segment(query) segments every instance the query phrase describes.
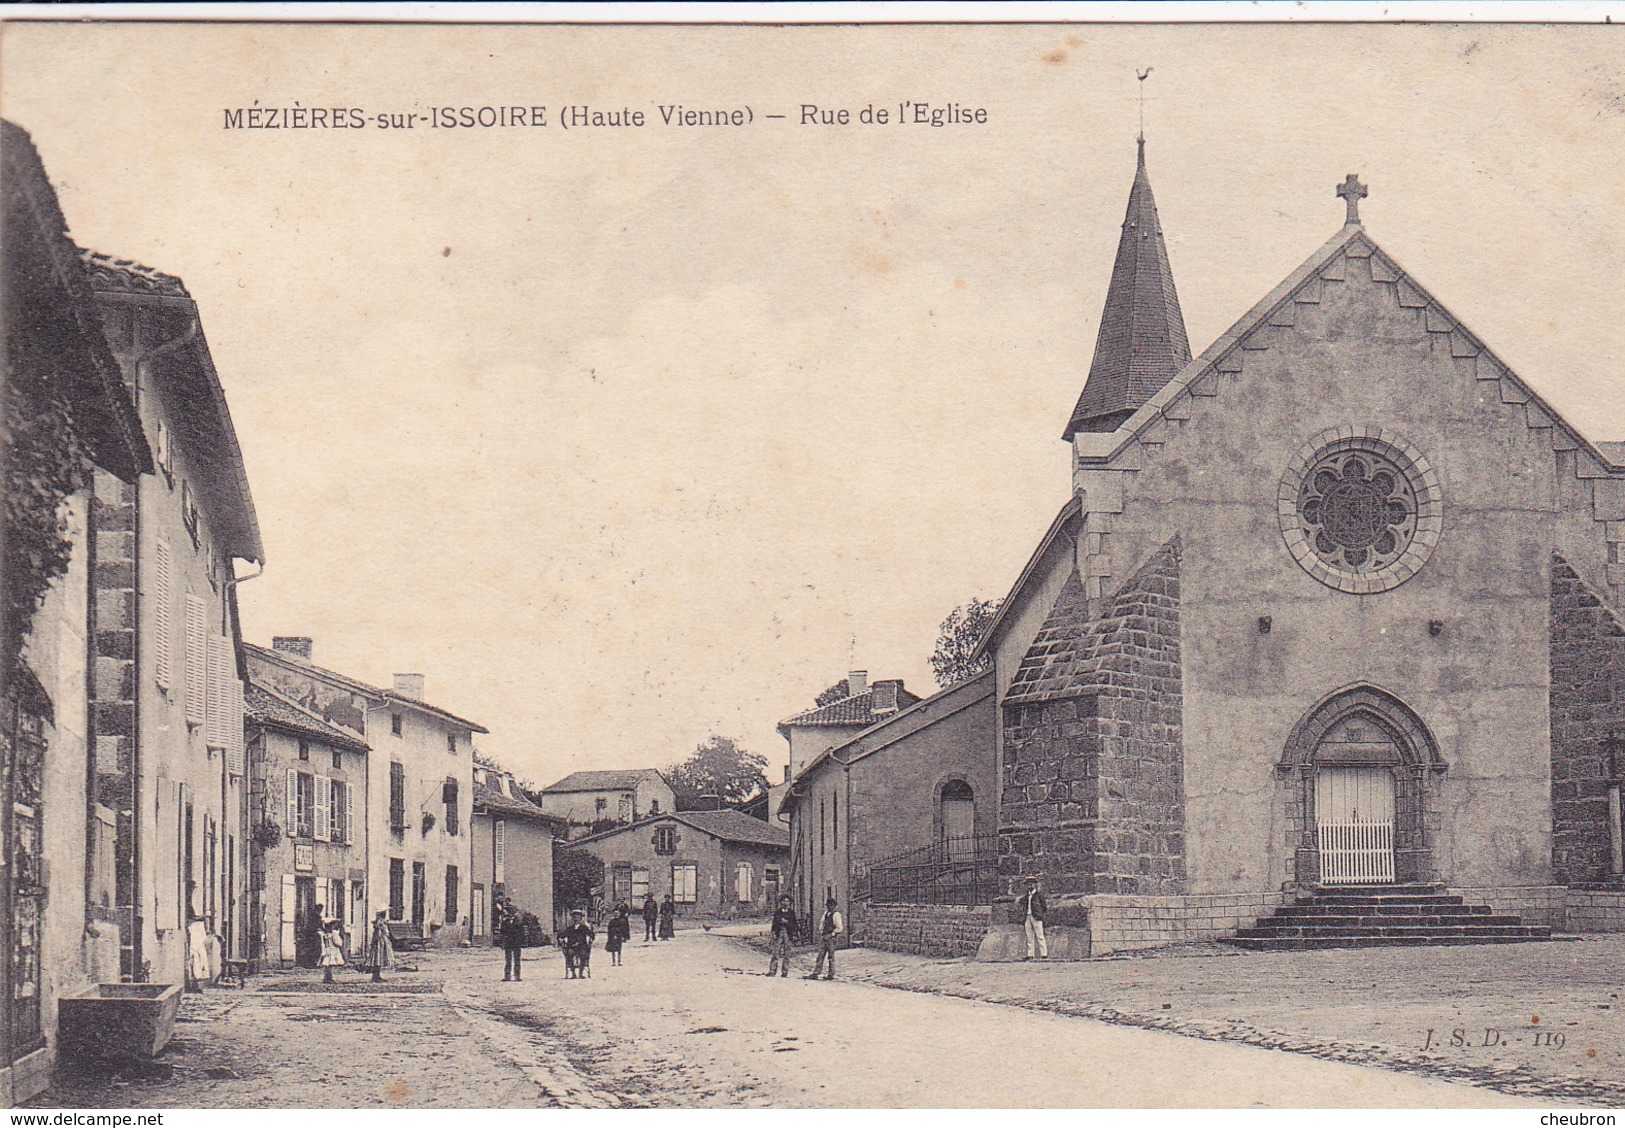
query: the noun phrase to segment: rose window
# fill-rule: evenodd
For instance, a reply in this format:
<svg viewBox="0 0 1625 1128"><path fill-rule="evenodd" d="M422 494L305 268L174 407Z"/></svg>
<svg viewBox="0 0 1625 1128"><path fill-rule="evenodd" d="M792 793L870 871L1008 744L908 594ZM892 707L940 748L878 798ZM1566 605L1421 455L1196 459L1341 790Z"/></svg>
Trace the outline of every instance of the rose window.
<svg viewBox="0 0 1625 1128"><path fill-rule="evenodd" d="M1298 511L1317 555L1328 563L1357 571L1374 571L1392 562L1408 546L1415 529L1415 498L1405 475L1385 459L1366 451L1343 451L1322 459L1299 493Z"/></svg>
<svg viewBox="0 0 1625 1128"><path fill-rule="evenodd" d="M1442 521L1438 479L1420 453L1391 433L1378 428L1343 427L1320 433L1294 457L1278 493L1280 522L1287 547L1300 566L1327 585L1358 595L1386 591L1414 575L1422 566L1437 541Z"/></svg>

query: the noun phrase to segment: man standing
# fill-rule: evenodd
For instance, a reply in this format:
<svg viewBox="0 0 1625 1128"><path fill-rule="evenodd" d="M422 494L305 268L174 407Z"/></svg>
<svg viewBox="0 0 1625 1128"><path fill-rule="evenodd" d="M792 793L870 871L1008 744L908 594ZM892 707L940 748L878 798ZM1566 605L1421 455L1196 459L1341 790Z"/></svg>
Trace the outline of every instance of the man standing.
<svg viewBox="0 0 1625 1128"><path fill-rule="evenodd" d="M777 973L782 977L787 977L791 962L791 950L798 924L789 895L781 895L777 901L777 906L773 915L770 933L770 963L766 974L770 977Z"/></svg>
<svg viewBox="0 0 1625 1128"><path fill-rule="evenodd" d="M660 911L659 906L651 893L646 895L641 911L645 926L645 942L655 941L657 937L657 925Z"/></svg>
<svg viewBox="0 0 1625 1128"><path fill-rule="evenodd" d="M1027 958L1047 959L1047 945L1044 928L1047 906L1038 877L1028 877L1026 892L1018 903L1025 929Z"/></svg>
<svg viewBox="0 0 1625 1128"><path fill-rule="evenodd" d="M499 929L499 936L504 952L504 981L522 981L522 957L525 940L525 929L523 916L513 904L507 902Z"/></svg>
<svg viewBox="0 0 1625 1128"><path fill-rule="evenodd" d="M824 967L826 956L828 959L829 971L823 978L827 980L833 980L835 968L835 952L844 929L844 923L837 907L837 901L833 896L827 900L819 931L819 949L813 972L803 978L810 979L817 979Z"/></svg>

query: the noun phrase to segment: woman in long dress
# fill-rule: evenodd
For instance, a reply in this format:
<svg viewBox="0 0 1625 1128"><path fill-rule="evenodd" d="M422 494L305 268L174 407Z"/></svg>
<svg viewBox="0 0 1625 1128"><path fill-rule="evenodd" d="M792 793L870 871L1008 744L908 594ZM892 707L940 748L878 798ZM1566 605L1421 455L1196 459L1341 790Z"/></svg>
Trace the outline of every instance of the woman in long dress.
<svg viewBox="0 0 1625 1128"><path fill-rule="evenodd" d="M322 943L319 964L324 971L324 984L332 984L334 967L345 967L344 946L344 934L342 926L337 919L324 922L320 935Z"/></svg>
<svg viewBox="0 0 1625 1128"><path fill-rule="evenodd" d="M659 913L659 939L674 939L675 927L675 914L676 908L672 895L667 894L660 906Z"/></svg>
<svg viewBox="0 0 1625 1128"><path fill-rule="evenodd" d="M383 981L382 970L393 965L393 946L386 919L387 913L380 909L373 924L368 946L366 965L371 972L372 982L379 982Z"/></svg>

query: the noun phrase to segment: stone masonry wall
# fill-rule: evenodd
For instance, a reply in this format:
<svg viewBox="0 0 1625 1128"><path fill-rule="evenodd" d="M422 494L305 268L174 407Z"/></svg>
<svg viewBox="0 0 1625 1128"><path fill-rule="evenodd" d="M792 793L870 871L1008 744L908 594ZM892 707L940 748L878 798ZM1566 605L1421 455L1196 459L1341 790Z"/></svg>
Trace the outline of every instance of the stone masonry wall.
<svg viewBox="0 0 1625 1128"><path fill-rule="evenodd" d="M1026 876L1039 876L1052 895L1104 893L1153 895L1181 893L1185 879L1178 540L1160 549L1124 584L1101 619L1090 620L1083 586L1076 573L1068 580L1015 677L1006 698L1000 833L1000 873L1009 893L1019 892Z"/></svg>
<svg viewBox="0 0 1625 1128"><path fill-rule="evenodd" d="M861 920L855 923L852 941L865 947L906 952L942 958L952 958L974 955L989 925L989 908L981 907L882 904L865 907Z"/></svg>
<svg viewBox="0 0 1625 1128"><path fill-rule="evenodd" d="M1625 729L1625 628L1561 556L1553 555L1551 578L1551 666L1550 689L1551 732L1552 868L1554 880L1563 884L1606 881L1611 875L1611 851L1608 821L1608 781L1612 770L1608 744L1615 733Z"/></svg>

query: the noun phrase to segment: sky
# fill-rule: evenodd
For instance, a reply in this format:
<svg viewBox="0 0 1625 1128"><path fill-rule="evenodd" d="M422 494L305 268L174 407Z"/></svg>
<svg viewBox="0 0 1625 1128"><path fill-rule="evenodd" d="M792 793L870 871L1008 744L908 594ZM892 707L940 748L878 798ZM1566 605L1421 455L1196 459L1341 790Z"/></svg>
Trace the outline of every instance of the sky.
<svg viewBox="0 0 1625 1128"><path fill-rule="evenodd" d="M828 28L13 24L0 29L0 112L32 132L78 244L181 276L196 300L239 436L266 549L265 573L239 587L245 636L310 635L318 663L380 685L396 671L426 674L428 700L490 728L480 747L525 778L544 784L575 770L672 764L712 733L734 736L781 768L786 748L773 727L854 667L927 693L937 625L956 604L1006 593L1071 488L1063 429L1086 375L1133 170L1141 69L1148 164L1194 351L1205 347L1343 224L1334 186L1352 171L1371 187L1361 211L1371 236L1590 438L1624 440L1625 62L1617 27L1020 25ZM379 130L375 115L481 105L547 106L547 127ZM227 109L295 106L362 108L370 124L359 130L228 130ZM986 110L984 124L863 124L860 111L907 101ZM743 127L666 127L659 105L750 111ZM644 113L644 127L560 128L563 106ZM801 124L801 106L849 112L851 125Z"/></svg>

